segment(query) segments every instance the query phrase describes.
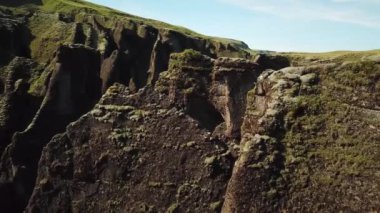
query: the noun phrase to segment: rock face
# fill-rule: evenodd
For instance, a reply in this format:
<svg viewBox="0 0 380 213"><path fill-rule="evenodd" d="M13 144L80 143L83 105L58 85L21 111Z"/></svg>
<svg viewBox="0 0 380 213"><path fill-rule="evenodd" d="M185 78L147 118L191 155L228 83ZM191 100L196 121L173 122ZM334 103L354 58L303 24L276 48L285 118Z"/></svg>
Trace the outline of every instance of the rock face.
<svg viewBox="0 0 380 213"><path fill-rule="evenodd" d="M240 59L219 58L215 60L194 51L171 55L169 70L162 73L154 88L150 86L133 93L126 87L118 84L110 87L96 107L77 121L68 126L65 133L55 136L44 150L38 167L39 172L33 194L26 209L27 212L86 211L106 211L113 209L129 212L144 211L152 212L173 211L221 212L294 211L340 210L369 211L378 209L378 184L376 163L379 159L375 146L380 137L378 130L379 113L377 103L367 102L378 98L378 91L371 91L379 85L371 76L378 75L380 68L375 62L364 62L343 65L333 64L305 67L289 67L278 71L268 70L258 76L260 66L255 63ZM353 85L362 87L360 100L346 94ZM356 75L357 83L350 85L338 75ZM241 140L233 135L234 130L241 133ZM347 130L357 132L353 135L348 134ZM357 191L350 191L350 187L357 187ZM333 92L339 87L340 93ZM345 158L352 154L355 158ZM351 137L350 142L344 137Z"/></svg>
<svg viewBox="0 0 380 213"><path fill-rule="evenodd" d="M281 192L286 185L280 172L284 167L285 156L283 156L285 148L281 141L284 136L286 130L284 118L287 108L300 92L300 76L296 74L288 73L280 71L277 72L273 71L268 71L261 75L259 79L256 87L248 96L248 107L244 121L242 132L243 136L241 143L241 153L234 167L233 175L230 180L222 212L244 212L267 211L276 211L279 207L277 202ZM289 78L285 77L287 74Z"/></svg>
<svg viewBox="0 0 380 213"><path fill-rule="evenodd" d="M219 140L210 140L210 133L199 127L198 122L171 105L167 98L148 88L132 95L124 86L116 85L111 87L92 111L82 117L76 122L69 125L65 133L54 137L46 148L40 162L39 173L36 186L26 212L73 212L90 211L103 212L112 209L129 212L164 212L189 211L210 212L220 209L222 203L226 185L229 178L233 163L233 159L226 145Z"/></svg>
<svg viewBox="0 0 380 213"><path fill-rule="evenodd" d="M379 75L380 67L372 62L360 62L344 65L334 64L294 68L287 68L277 71L267 71L260 76L255 89L248 93L248 107L246 112L242 129L243 136L240 147L240 155L236 162L226 193L222 212L247 212L276 211L285 210L297 212L312 211L335 211L343 209L349 211L372 211L379 208L379 192L378 169L374 163L379 160L378 150L376 144L380 137L379 126L380 113L376 105L370 104L367 100L376 100L380 90L373 91L373 87L379 88L379 82L372 79L372 75ZM353 87L362 87L362 96L355 98L357 92L351 93ZM342 76L355 76L357 81L349 83Z"/></svg>
<svg viewBox="0 0 380 213"><path fill-rule="evenodd" d="M87 14L77 15L65 15L61 14L55 15L43 13L34 13L28 20L31 27L32 34L35 38L32 42L30 51L33 58L40 62L46 63L51 60L51 56L62 43L71 43L82 44L98 50L101 54L103 66L102 71L102 76L107 82L103 87L103 92L111 85L116 82L124 84L139 89L148 84L155 84L160 73L168 69L169 58L171 53L178 53L188 49L193 49L211 57L234 56L249 58L249 54L238 47L236 47L209 39L189 35L165 28L159 28L123 18L118 18L112 19L106 16ZM45 46L44 52L38 47ZM56 33L65 31L64 34Z"/></svg>
<svg viewBox="0 0 380 213"><path fill-rule="evenodd" d="M338 211L359 212L376 212L380 207L379 141L380 137L380 66L377 52L340 54L334 57L296 53L250 55L245 43L207 37L182 28L117 12L82 1L58 0L4 2L0 0L1 5L25 7L0 7L0 189L0 210L6 212L278 212L334 212Z"/></svg>
<svg viewBox="0 0 380 213"><path fill-rule="evenodd" d="M235 51L245 47L220 43L211 39L192 36L165 28L157 28L129 18L125 15L115 14L115 18L94 13L83 13L79 11L71 13L51 13L44 10L45 3L51 6L68 2L44 1L41 8L35 6L42 2L34 1L19 1L14 3L4 2L4 6L16 6L33 3L29 11L27 6L19 10L9 7L0 8L0 89L0 111L1 115L0 138L0 149L2 156L0 164L0 206L10 212L19 212L23 210L34 186L38 162L42 149L53 136L64 131L66 126L91 109L108 87L116 83L124 83L133 93L147 85L154 85L161 72L168 69L170 53L182 51L187 48L192 48L214 57L221 55L249 55L244 51ZM15 56L29 57L29 61L23 62L19 59L6 66ZM22 74L11 74L15 63L23 70Z"/></svg>
<svg viewBox="0 0 380 213"><path fill-rule="evenodd" d="M210 98L213 104L219 111L222 115L226 124L226 137L240 138L240 128L242 124L246 106L246 100L247 92L253 88L260 73L257 64L245 60L239 59L219 58L221 59L216 60L212 78L213 81L210 90Z"/></svg>
<svg viewBox="0 0 380 213"><path fill-rule="evenodd" d="M95 62L100 60L99 54L94 50L82 46L74 45L72 46L62 46L57 52L55 60L56 64L55 69L51 75L48 90L40 108L33 119L31 123L23 132L17 133L13 136L12 143L7 147L2 156L0 166L0 195L2 202L1 206L10 211L20 211L27 202L33 188L33 184L35 181L37 165L42 149L56 133L64 130L68 123L76 119L84 113L92 108L101 95L100 90L99 65Z"/></svg>
<svg viewBox="0 0 380 213"><path fill-rule="evenodd" d="M128 57L129 56L124 53L117 50L115 50L111 55L109 58L105 59L103 63L102 64L101 72L102 86L102 93L106 93L105 92L108 88L109 87L115 83L131 82L130 81L132 77L130 72L123 72L123 67L128 67Z"/></svg>
<svg viewBox="0 0 380 213"><path fill-rule="evenodd" d="M131 88L139 89L148 84L154 85L158 79L160 73L168 69L170 54L182 52L187 49L193 49L211 57L216 57L221 54L218 49L209 42L205 40L193 38L174 31L165 29L159 30L143 25L138 25L134 23L123 24L119 22L114 29L110 30L113 38L107 42L108 47L105 49L113 49L112 45L116 45L116 48L109 57L105 52L104 57L106 58L102 69L102 76L107 82L103 87L103 92L111 85L116 82L131 86ZM233 47L229 52L234 52Z"/></svg>
<svg viewBox="0 0 380 213"><path fill-rule="evenodd" d="M2 97L0 100L0 153L2 153L4 149L9 143L14 132L24 130L31 121L37 110L42 99L28 92L30 85L30 80L35 75L39 73L38 69L40 69L36 63L29 59L16 57L6 68L4 74L6 74L5 79L0 79L3 83L3 90Z"/></svg>
<svg viewBox="0 0 380 213"><path fill-rule="evenodd" d="M174 54L171 58L171 65L170 69L162 74L156 86L157 91L168 94L171 101L185 107L188 114L199 120L204 127L212 131L225 120L225 137L239 138L240 134L240 128L246 105L246 93L255 86L256 79L260 73L257 64L243 59L219 58L215 60L202 55L198 52L189 50L179 54Z"/></svg>
<svg viewBox="0 0 380 213"><path fill-rule="evenodd" d="M257 64L245 60L222 58L215 60L191 50L172 56L171 69L162 75L173 78L167 86L160 78L155 90L150 87L133 94L123 86L117 85L110 88L96 107L77 122L70 125L65 133L54 138L42 155L39 171L46 171L39 174L36 187L26 211L40 211L45 212L94 210L107 211L110 207L126 211L184 211L193 210L203 212L219 211L222 205L226 186L232 170L234 158L224 137L213 137L204 122L212 123L216 118L219 123L214 123L214 128L223 121L222 115L228 118L236 118L228 120L226 136L240 122L239 117L244 110L235 107L244 107L245 99L244 92L252 88L258 75ZM186 88L180 87L191 75L194 82ZM211 117L210 110L219 118ZM238 80L246 84L237 85ZM208 92L209 98L202 92ZM215 91L220 86L222 91ZM76 187L84 190L75 191ZM87 194L89 188L92 192ZM47 204L46 199L50 200Z"/></svg>

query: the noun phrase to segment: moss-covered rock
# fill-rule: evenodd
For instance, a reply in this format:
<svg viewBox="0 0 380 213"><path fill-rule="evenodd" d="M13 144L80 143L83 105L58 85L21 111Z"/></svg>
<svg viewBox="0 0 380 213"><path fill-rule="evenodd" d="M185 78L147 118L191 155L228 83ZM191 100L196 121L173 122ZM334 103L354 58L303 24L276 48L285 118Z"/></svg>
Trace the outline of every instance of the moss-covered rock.
<svg viewBox="0 0 380 213"><path fill-rule="evenodd" d="M236 211L276 211L280 209L291 211L334 211L343 209L349 211L371 211L378 208L380 204L376 199L379 195L376 163L379 159L377 141L379 141L379 113L377 104L378 80L372 80L378 73L380 67L372 62L354 62L345 64L334 64L285 69L275 72L267 72L261 76L255 89L248 94L248 107L244 121L241 154L234 168L227 192L227 199L224 204L223 211L228 211L232 209ZM359 91L363 95L356 95Z"/></svg>

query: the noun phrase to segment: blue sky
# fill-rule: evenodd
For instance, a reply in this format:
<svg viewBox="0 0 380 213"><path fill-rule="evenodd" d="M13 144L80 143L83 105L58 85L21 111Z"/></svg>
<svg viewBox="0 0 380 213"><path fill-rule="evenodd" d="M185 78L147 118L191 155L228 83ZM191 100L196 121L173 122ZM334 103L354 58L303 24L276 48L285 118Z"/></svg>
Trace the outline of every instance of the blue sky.
<svg viewBox="0 0 380 213"><path fill-rule="evenodd" d="M186 27L200 33L208 35L231 38L244 41L253 49L257 49L281 51L297 51L318 52L338 50L363 50L380 49L380 0L89 0L92 2L108 6L125 12L143 17L155 19L169 23Z"/></svg>

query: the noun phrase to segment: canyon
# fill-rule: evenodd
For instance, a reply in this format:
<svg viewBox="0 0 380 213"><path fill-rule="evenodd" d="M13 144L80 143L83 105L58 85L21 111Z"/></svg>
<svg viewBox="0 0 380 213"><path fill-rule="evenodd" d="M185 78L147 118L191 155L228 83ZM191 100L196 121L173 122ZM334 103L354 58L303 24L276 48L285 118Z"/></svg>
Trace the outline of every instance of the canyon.
<svg viewBox="0 0 380 213"><path fill-rule="evenodd" d="M83 1L73 0L27 0L12 2L0 0L0 208L5 212L299 212L332 212L337 211L360 212L377 212L380 208L380 146L380 51L354 52L337 52L320 54L263 52L251 50L244 42L201 35L188 29L134 16Z"/></svg>

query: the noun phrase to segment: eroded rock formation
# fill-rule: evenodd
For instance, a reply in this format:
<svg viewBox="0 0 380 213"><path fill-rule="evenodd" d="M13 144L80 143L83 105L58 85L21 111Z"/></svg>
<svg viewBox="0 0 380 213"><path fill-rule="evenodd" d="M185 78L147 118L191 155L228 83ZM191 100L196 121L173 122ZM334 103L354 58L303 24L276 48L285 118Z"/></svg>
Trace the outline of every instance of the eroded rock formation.
<svg viewBox="0 0 380 213"><path fill-rule="evenodd" d="M160 92L168 94L172 102L185 107L188 114L199 120L204 127L212 131L220 124L224 121L226 126L225 137L240 138L240 128L246 105L246 93L254 87L257 78L260 73L258 64L243 59L219 58L215 60L194 51L188 50L183 53L172 55L170 70L162 74L155 88Z"/></svg>
<svg viewBox="0 0 380 213"><path fill-rule="evenodd" d="M1 176L0 181L0 189L1 205L6 211L17 212L22 211L33 189L38 163L42 149L54 135L63 132L68 123L75 121L78 117L89 111L108 87L115 83L121 83L127 86L133 93L148 84L154 85L160 73L168 68L170 54L189 48L197 49L210 56L234 54L237 47L229 46L225 49L225 45L208 39L193 37L168 29L160 29L138 22L122 19L111 19L102 15L90 14L83 15L62 13L52 14L38 11L37 8L20 15L14 15L14 10L1 8L0 35L3 39L0 48L2 56L0 65L1 77L0 83L1 97L1 126L0 130L2 159L0 163ZM1 67L9 62L15 56L32 57L26 62L16 59L7 67ZM16 69L14 64L20 67L21 71L14 72L9 70ZM16 4L35 3L37 2L24 1ZM222 121L220 114L214 110L220 122ZM22 76L13 73L22 72Z"/></svg>
<svg viewBox="0 0 380 213"><path fill-rule="evenodd" d="M306 67L289 67L278 71L267 70L257 77L260 66L255 63L240 59L212 59L193 50L171 56L169 70L162 73L156 85L147 87L135 93L120 85L112 86L93 110L68 127L65 133L54 137L44 151L39 167L39 174L33 194L26 211L78 211L96 209L103 211L117 209L129 212L141 211L169 211L236 212L277 211L284 209L291 211L316 211L320 209L331 211L342 209L371 211L377 208L377 178L371 178L371 171L377 170L374 163L379 157L373 148L380 136L377 131L379 115L376 104L367 102L378 96L378 92L370 93L379 82L373 80L363 81L379 71L379 65L373 62L365 62L350 64L329 64ZM355 74L363 85L361 101L353 103L346 92L338 94L333 90L349 91L351 86L343 87L347 82L335 75L340 72ZM335 152L349 152L360 158L348 160L340 155L334 159ZM357 131L346 146L347 128ZM241 132L241 140L231 135L234 125L236 132ZM351 194L345 194L353 186L362 187ZM360 72L373 73L362 76ZM227 112L232 118L228 123Z"/></svg>
<svg viewBox="0 0 380 213"><path fill-rule="evenodd" d="M100 60L100 56L95 50L77 45L63 46L58 50L54 60L56 63L54 71L51 75L47 92L45 97L38 111L29 125L24 131L16 133L13 137L11 144L7 147L2 156L0 164L0 186L1 206L8 211L20 211L27 202L32 191L35 180L38 163L43 147L48 143L52 136L63 131L68 124L92 108L101 95L100 91L99 64L95 62Z"/></svg>
<svg viewBox="0 0 380 213"><path fill-rule="evenodd" d="M5 68L4 74L6 75L5 78L0 80L0 82L4 82L2 96L0 100L0 153L2 153L5 147L9 144L14 133L15 132L24 130L31 121L37 111L42 99L39 97L29 92L31 80L33 78L41 72L41 68L36 63L29 59L17 57Z"/></svg>
<svg viewBox="0 0 380 213"><path fill-rule="evenodd" d="M245 106L245 93L254 86L255 80L259 74L256 64L247 60L222 58L215 60L190 50L173 56L171 69L162 75L176 78L167 82L165 78L156 85L156 92L150 86L133 95L125 86L118 85L110 88L95 109L70 126L65 134L55 137L52 143L55 147L47 147L41 164L47 169L39 168L39 171L48 171L40 174L36 181L37 185L29 204L28 211L78 211L86 209L102 209L106 211L109 205L128 211L146 210L159 211L171 210L182 211L193 209L201 211L215 211L221 208L224 194L232 169L234 158L224 137L213 137L211 132L203 122L214 122L213 128L223 122L223 117L227 118L227 132L223 133L230 138L232 130L239 131L242 114ZM92 195L81 195L87 190L70 193L71 189L80 186L85 188L89 187L95 190ZM95 202L104 191L105 187L110 187L102 202ZM185 88L181 87L181 82L189 80L190 75L194 81ZM151 194L153 189L159 192L160 197L167 197L166 201L158 199L157 194ZM216 118L209 114L211 109ZM153 181L143 177L153 177ZM52 201L45 202L48 197ZM54 151L54 155L47 154ZM199 193L206 193L200 197ZM237 84L238 81L245 84Z"/></svg>
<svg viewBox="0 0 380 213"><path fill-rule="evenodd" d="M6 212L106 212L115 210L126 212L258 212L377 211L380 207L379 169L376 162L380 160L378 145L380 112L380 68L378 55L350 53L348 62L345 56L320 59L299 54L258 54L252 57L244 43L223 39L215 39L163 23L143 19L78 1L71 5L69 1L47 0L43 1L25 0L6 4L13 6L28 3L33 4L19 9L0 7L0 150L2 154L0 165L0 209Z"/></svg>
<svg viewBox="0 0 380 213"><path fill-rule="evenodd" d="M69 125L65 133L54 137L51 143L45 148L40 164L36 187L27 208L27 212L73 212L90 211L101 212L116 209L129 212L198 211L203 212L220 209L222 203L226 185L229 178L233 163L233 159L226 145L220 141L210 139L210 132L199 127L198 122L187 115L182 111L172 106L166 96L155 92L149 87L132 95L128 89L121 85L116 85L111 87L92 111L83 116L76 122Z"/></svg>
<svg viewBox="0 0 380 213"><path fill-rule="evenodd" d="M284 210L297 212L312 211L337 211L343 209L349 211L372 211L380 207L376 198L380 195L377 191L379 184L373 177L372 171L377 171L376 167L373 163L380 157L374 149L379 138L379 124L380 112L367 100L376 100L380 90L374 93L373 88L379 86L379 82L369 77L375 73L379 74L380 67L372 62L355 62L343 64L328 64L305 67L291 67L276 71L266 71L259 77L256 88L248 93L248 104L242 128L243 137L240 146L240 155L236 162L226 193L222 212L268 212ZM339 78L343 75L355 75L358 81L347 84L347 79ZM353 95L347 92L360 85L362 89L361 97L356 96L356 91ZM347 155L356 157L350 159ZM358 103L364 104L359 108Z"/></svg>

